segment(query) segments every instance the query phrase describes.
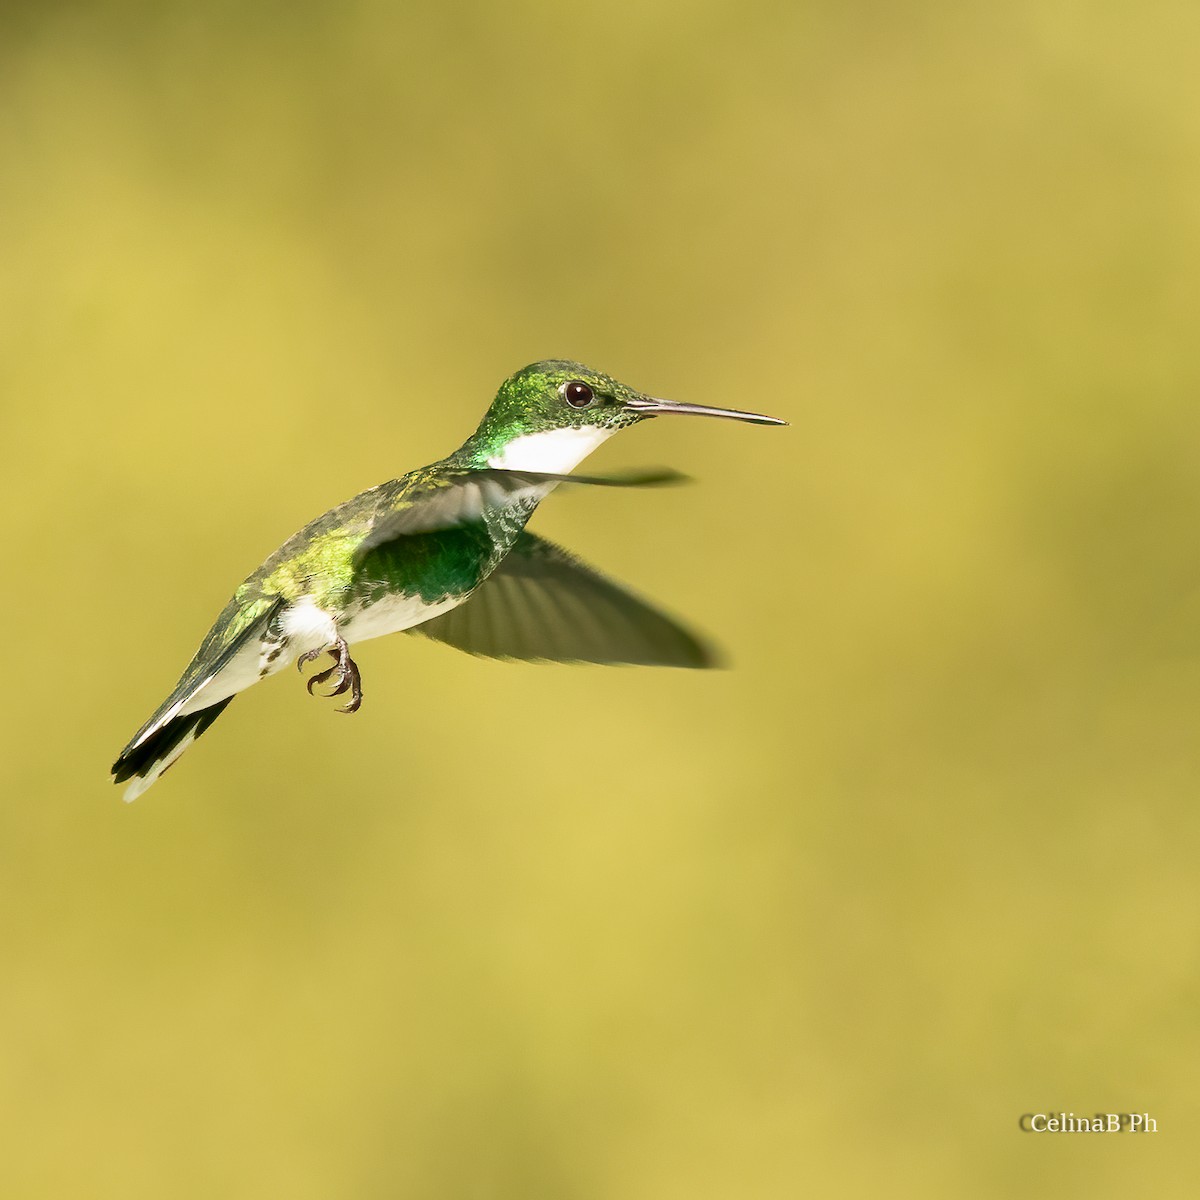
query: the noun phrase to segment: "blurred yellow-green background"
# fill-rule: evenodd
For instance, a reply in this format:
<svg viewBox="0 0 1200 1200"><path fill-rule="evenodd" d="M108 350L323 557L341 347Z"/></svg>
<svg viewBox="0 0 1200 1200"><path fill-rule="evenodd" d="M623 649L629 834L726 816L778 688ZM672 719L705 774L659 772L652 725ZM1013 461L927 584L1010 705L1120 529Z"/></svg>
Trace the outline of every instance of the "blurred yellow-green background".
<svg viewBox="0 0 1200 1200"><path fill-rule="evenodd" d="M1195 1190L1200 949L1200 404L1200 104L1197 5L1023 0L1004 5L719 2L154 4L8 3L0 12L0 395L6 660L0 946L0 1196L17 1197L561 1198L1186 1196ZM362 649L367 705L347 721L286 675L245 696L169 777L131 808L107 782L108 763L166 691L236 583L298 525L357 490L440 456L467 436L505 374L547 355L579 358L657 395L778 412L789 430L664 419L608 443L595 469L668 463L698 478L688 490L556 496L534 526L713 633L734 665L713 674L499 665L398 636ZM1157 1136L1032 1136L1017 1129L1022 1112L1149 1111Z"/></svg>

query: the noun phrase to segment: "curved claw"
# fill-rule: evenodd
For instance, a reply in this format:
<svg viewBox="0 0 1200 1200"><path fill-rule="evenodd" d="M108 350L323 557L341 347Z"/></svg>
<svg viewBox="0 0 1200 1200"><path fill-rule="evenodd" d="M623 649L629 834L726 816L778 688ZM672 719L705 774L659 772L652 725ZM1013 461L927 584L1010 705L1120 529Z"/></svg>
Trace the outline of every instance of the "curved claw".
<svg viewBox="0 0 1200 1200"><path fill-rule="evenodd" d="M336 711L349 714L357 711L361 705L362 701L361 676L357 666L347 653L345 661L346 665L345 673L333 695L341 694L350 688L351 696L345 705L340 706Z"/></svg>
<svg viewBox="0 0 1200 1200"><path fill-rule="evenodd" d="M335 666L323 671L315 673L306 681L307 690L310 695L314 694L314 688L319 685L324 684L338 668Z"/></svg>
<svg viewBox="0 0 1200 1200"><path fill-rule="evenodd" d="M324 698L333 698L351 690L351 698L335 711L353 714L361 705L362 699L361 678L357 666L350 656L348 646L340 637L333 646L308 651L298 657L297 663L298 669L325 653L331 654L335 661L329 668L315 673L305 682L309 695L315 695L314 688L335 679L332 689Z"/></svg>
<svg viewBox="0 0 1200 1200"><path fill-rule="evenodd" d="M302 673L304 665L318 658L325 653L325 648L318 648L306 652L298 656L296 665L298 671Z"/></svg>
<svg viewBox="0 0 1200 1200"><path fill-rule="evenodd" d="M350 674L348 671L342 671L339 676L337 683L331 689L328 694L327 698L332 698L344 694L352 685Z"/></svg>

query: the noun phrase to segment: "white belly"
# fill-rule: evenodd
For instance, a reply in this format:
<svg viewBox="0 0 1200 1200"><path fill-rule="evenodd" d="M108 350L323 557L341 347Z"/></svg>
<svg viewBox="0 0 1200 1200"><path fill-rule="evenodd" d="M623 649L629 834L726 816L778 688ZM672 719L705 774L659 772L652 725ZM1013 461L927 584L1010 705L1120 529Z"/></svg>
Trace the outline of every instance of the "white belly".
<svg viewBox="0 0 1200 1200"><path fill-rule="evenodd" d="M383 597L369 606L351 612L340 631L348 643L356 643L411 628L457 606L462 600L458 597L431 604L413 596L396 595Z"/></svg>
<svg viewBox="0 0 1200 1200"><path fill-rule="evenodd" d="M458 597L430 605L418 597L397 595L384 597L367 607L351 611L342 627L335 623L333 617L307 599L287 609L282 622L287 642L282 649L257 641L246 643L218 674L203 682L191 696L164 717L164 721L178 713L187 714L210 706L295 663L300 654L332 646L339 634L352 644L410 628L454 607L462 601Z"/></svg>

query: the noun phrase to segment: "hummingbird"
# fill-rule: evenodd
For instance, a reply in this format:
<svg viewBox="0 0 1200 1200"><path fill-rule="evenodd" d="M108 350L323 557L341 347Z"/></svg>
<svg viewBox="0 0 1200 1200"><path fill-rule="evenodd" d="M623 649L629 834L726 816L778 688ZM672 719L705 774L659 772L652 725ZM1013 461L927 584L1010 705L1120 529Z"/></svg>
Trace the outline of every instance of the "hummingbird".
<svg viewBox="0 0 1200 1200"><path fill-rule="evenodd" d="M332 664L308 676L307 691L328 687L327 698L346 697L338 712L355 713L363 702L361 671L349 652L350 645L397 631L417 633L475 655L512 660L633 664L701 668L715 665L706 643L677 621L562 549L524 528L538 504L560 485L649 486L681 479L675 472L656 470L604 476L571 474L578 464L615 432L660 415L697 415L772 425L787 423L768 415L653 398L577 362L547 359L526 367L505 380L477 429L460 448L442 460L366 490L312 521L289 539L240 585L211 628L173 690L122 751L111 769L128 802L145 792L221 714L236 694L293 663L300 669L328 654Z"/></svg>

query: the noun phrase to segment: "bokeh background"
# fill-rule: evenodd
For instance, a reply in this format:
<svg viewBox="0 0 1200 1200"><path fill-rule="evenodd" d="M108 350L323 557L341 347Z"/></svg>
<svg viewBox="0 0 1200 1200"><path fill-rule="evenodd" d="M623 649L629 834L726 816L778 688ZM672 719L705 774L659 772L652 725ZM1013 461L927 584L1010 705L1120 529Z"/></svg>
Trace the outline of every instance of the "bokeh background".
<svg viewBox="0 0 1200 1200"><path fill-rule="evenodd" d="M5 647L0 916L0 1194L6 1197L548 1198L1195 1195L1200 924L1200 471L1198 6L1185 0L1120 5L1024 0L1002 5L716 2L151 4L6 4L0 12L0 409ZM235 584L294 529L335 502L457 446L509 371L544 356L577 357L658 395L782 414L789 430L662 419L612 441L591 461L596 470L667 463L697 477L688 490L556 496L534 526L713 633L733 668L708 674L496 664L399 636L362 648L368 703L348 721L285 675L246 695L163 783L128 809L106 781L111 759L168 688ZM1022 1112L1148 1110L1156 1137L1034 1137L1017 1129Z"/></svg>

